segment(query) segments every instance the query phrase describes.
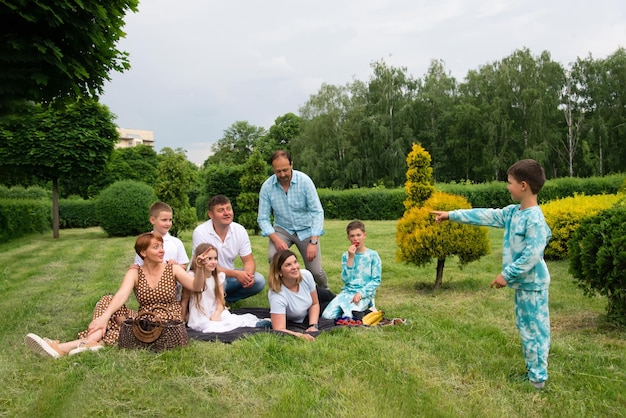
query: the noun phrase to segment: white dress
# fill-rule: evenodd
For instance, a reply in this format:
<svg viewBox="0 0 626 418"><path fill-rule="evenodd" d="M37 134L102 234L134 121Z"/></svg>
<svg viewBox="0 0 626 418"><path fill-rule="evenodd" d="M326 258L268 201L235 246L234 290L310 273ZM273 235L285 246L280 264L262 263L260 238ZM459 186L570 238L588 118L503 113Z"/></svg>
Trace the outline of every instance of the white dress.
<svg viewBox="0 0 626 418"><path fill-rule="evenodd" d="M188 327L194 330L205 333L213 333L226 332L241 327L255 327L259 319L255 315L249 314L236 315L226 309L222 312L220 321L214 321L210 320L211 315L215 312L216 308L215 290L215 282L213 277L207 277L205 289L202 293L199 304L202 309L199 309L197 301L197 294L192 294L189 304L189 312ZM219 272L218 277L220 284L224 284L225 280L225 273ZM194 271L188 272L193 275Z"/></svg>

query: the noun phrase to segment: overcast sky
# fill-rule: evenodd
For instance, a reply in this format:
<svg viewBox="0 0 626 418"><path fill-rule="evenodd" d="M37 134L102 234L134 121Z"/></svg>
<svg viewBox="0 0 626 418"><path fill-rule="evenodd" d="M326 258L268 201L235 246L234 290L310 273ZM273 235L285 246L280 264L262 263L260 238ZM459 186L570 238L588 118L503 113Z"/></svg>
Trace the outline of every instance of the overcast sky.
<svg viewBox="0 0 626 418"><path fill-rule="evenodd" d="M403 67L415 78L422 78L432 59L440 59L460 82L469 70L504 58L525 46L536 56L546 49L554 59L565 66L579 57L604 58L626 44L626 0L354 0L278 1L143 0L139 5L139 12L126 16L125 37L117 46L130 54L131 69L124 73L113 73L101 100L116 116L119 127L154 131L156 151L164 147L185 149L189 160L200 165L210 154L211 145L222 137L225 129L240 120L268 129L277 117L298 110L323 84L345 85L355 79L366 81L371 77L371 62L383 60L390 66Z"/></svg>

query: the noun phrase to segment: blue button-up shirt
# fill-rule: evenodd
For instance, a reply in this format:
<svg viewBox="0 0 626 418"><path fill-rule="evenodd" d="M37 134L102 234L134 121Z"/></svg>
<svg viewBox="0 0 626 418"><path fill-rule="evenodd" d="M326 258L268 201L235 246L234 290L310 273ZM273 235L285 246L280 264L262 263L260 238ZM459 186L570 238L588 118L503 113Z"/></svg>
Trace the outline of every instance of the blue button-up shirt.
<svg viewBox="0 0 626 418"><path fill-rule="evenodd" d="M274 174L262 184L259 197L258 222L262 236L266 237L275 232L274 228L271 223L270 217L273 213L275 226L282 228L291 234L296 234L301 241L312 236L320 236L324 234L323 226L324 212L314 184L310 177L300 171L292 170L292 176L290 185L287 194Z"/></svg>

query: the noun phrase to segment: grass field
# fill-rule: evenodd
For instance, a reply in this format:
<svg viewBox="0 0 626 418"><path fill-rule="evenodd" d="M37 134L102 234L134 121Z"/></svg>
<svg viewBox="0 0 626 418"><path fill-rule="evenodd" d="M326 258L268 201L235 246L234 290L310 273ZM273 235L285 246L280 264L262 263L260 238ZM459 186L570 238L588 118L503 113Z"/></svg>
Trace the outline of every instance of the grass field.
<svg viewBox="0 0 626 418"><path fill-rule="evenodd" d="M434 292L435 264L421 268L395 262L395 221L369 221L367 245L379 252L383 261L383 280L375 301L388 317L406 317L407 325L366 328L337 329L311 342L262 333L230 344L191 341L190 346L159 354L111 348L56 360L33 355L22 342L27 332L62 340L72 339L89 324L94 304L102 294L115 292L133 256L134 237L109 239L100 229L62 230L60 239L53 240L50 234L28 236L0 245L0 417L61 417L103 416L156 417L446 417L465 416L488 417L619 417L626 412L626 331L603 322L606 299L585 297L567 272L567 262L550 262L552 341L549 368L550 378L543 392L511 377L525 372L520 341L514 322L512 290L488 288L500 268L501 230L490 230L492 253L460 270L454 258L447 261L443 289ZM326 234L321 241L324 265L334 292L340 288L340 255L347 247L344 221L326 221ZM267 239L251 237L258 270L267 275ZM238 306L268 306L266 292L241 302ZM181 237L190 250L190 232Z"/></svg>

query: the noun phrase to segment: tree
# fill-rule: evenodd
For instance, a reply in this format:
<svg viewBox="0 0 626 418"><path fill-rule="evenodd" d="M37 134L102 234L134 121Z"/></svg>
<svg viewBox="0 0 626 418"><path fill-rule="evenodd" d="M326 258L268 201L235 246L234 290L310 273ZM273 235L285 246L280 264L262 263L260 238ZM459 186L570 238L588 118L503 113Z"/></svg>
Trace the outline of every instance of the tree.
<svg viewBox="0 0 626 418"><path fill-rule="evenodd" d="M439 289L442 284L446 256L457 255L461 265L479 258L489 252L489 244L487 236L487 228L466 225L448 222L442 225L436 224L430 212L434 210L446 211L471 207L468 201L462 197L435 191L430 164L431 159L429 153L418 144L414 144L413 149L407 158L408 169L406 174L407 180L405 188L407 197L404 203L407 209L402 218L398 221L396 238L398 246L397 259L403 261L421 266L429 263L433 258L437 258L437 267L435 285L435 289Z"/></svg>
<svg viewBox="0 0 626 418"><path fill-rule="evenodd" d="M420 127L419 134L416 138L431 152L433 161L433 169L438 179L455 179L454 170L463 166L454 162L455 152L458 147L456 138L448 136L454 125L453 113L458 100L457 95L458 86L455 78L446 70L444 62L440 60L432 60L425 76L418 81L418 93L413 105L415 117L415 125Z"/></svg>
<svg viewBox="0 0 626 418"><path fill-rule="evenodd" d="M71 195L77 195L85 199L91 198L97 196L103 189L117 181L126 180L133 180L140 181L150 186L154 186L157 176L157 166L159 161L158 156L154 149L147 145L140 144L136 146L127 148L115 148L112 153L108 161L104 170L98 175L92 178L75 178L70 180L60 179L60 197L65 198Z"/></svg>
<svg viewBox="0 0 626 418"><path fill-rule="evenodd" d="M439 211L447 211L472 207L464 197L440 192L436 192L425 202L423 207L415 206L405 212L404 216L398 221L396 238L399 249L397 253L398 260L421 266L428 264L433 259L437 259L436 278L434 288L438 289L442 286L445 263L447 257L453 255L458 256L460 265L476 260L489 253L488 229L484 227L479 227L451 222L437 224L430 212L434 210Z"/></svg>
<svg viewBox="0 0 626 418"><path fill-rule="evenodd" d="M411 145L414 135L411 125L413 115L412 104L418 84L407 73L407 67L396 68L387 64L382 60L370 64L373 71L367 86L366 101L366 115L367 131L361 133L367 142L358 149L368 155L376 179L370 184L383 182L395 186L403 184L405 169L405 157Z"/></svg>
<svg viewBox="0 0 626 418"><path fill-rule="evenodd" d="M362 180L362 173L367 168L362 164L358 164L359 155L369 153L368 144L359 145L360 139L357 122L363 119L363 103L365 95L365 83L355 81L344 86L339 86L323 84L316 95L312 95L300 110L304 124L301 135L291 142L291 148L294 159L294 167L307 173L313 180L318 187L346 188L355 184L367 186ZM318 163L324 160L324 164Z"/></svg>
<svg viewBox="0 0 626 418"><path fill-rule="evenodd" d="M194 188L197 181L197 171L194 171L186 158L185 151L180 148L173 150L167 147L162 149L159 155L159 162L157 168L157 177L154 187L154 191L158 198L172 207L173 211L173 224L170 230L171 235L178 237L183 230L192 230L197 222L197 218L195 210L190 206L188 193Z"/></svg>
<svg viewBox="0 0 626 418"><path fill-rule="evenodd" d="M607 173L623 171L625 166L626 158L626 147L623 146L626 135L626 73L626 51L623 47L619 49L605 59L593 59L590 54L586 59L578 59L574 66L577 92L580 97L581 107L585 114L586 124L583 129L582 143L587 151L583 164L592 166L592 174L603 175Z"/></svg>
<svg viewBox="0 0 626 418"><path fill-rule="evenodd" d="M577 152L580 140L583 121L585 113L579 109L581 100L577 93L576 82L572 74L572 68L565 73L566 78L562 101L564 102L561 107L564 115L567 126L567 131L565 138L562 142L562 147L556 147L557 154L565 157L568 167L568 173L570 177L574 177L574 159ZM558 144L550 145L554 146Z"/></svg>
<svg viewBox="0 0 626 418"><path fill-rule="evenodd" d="M0 5L0 76L0 113L4 113L11 102L20 101L50 102L55 99L80 96L97 97L102 91L104 82L110 79L109 74L112 70L122 72L130 67L127 53L117 50L116 43L126 35L122 30L126 13L130 11L137 11L138 0L83 1L61 0L53 2L38 0L31 1L15 0L4 0Z"/></svg>
<svg viewBox="0 0 626 418"><path fill-rule="evenodd" d="M412 150L406 158L408 167L406 174L406 181L405 185L406 197L404 203L407 210L413 207L421 207L426 200L435 192L434 182L432 172L430 154L419 144L413 144Z"/></svg>
<svg viewBox="0 0 626 418"><path fill-rule="evenodd" d="M261 154L264 161L269 161L271 154L275 151L280 149L290 151L290 144L293 139L298 137L302 131L303 123L301 118L293 113L288 113L275 119L274 124L269 129L268 133L256 141L255 147Z"/></svg>
<svg viewBox="0 0 626 418"><path fill-rule="evenodd" d="M39 105L27 105L22 112L0 118L0 173L19 173L25 176L32 176L52 182L53 202L53 238L59 238L58 187L60 178L74 179L89 178L98 175L103 169L119 138L114 121L114 117L107 107L91 99L80 99L62 108Z"/></svg>
<svg viewBox="0 0 626 418"><path fill-rule="evenodd" d="M266 134L265 129L261 127L254 126L245 121L237 121L224 131L224 136L216 143L212 147L213 154L205 161L204 165L215 164L230 164L235 165L244 164L251 155L258 140Z"/></svg>
<svg viewBox="0 0 626 418"><path fill-rule="evenodd" d="M205 167L200 173L200 190L195 203L196 211L198 219L202 221L207 220L207 205L210 198L216 195L223 195L229 198L236 214L238 211L238 207L236 199L241 191L240 179L243 174L243 165L234 165L212 164Z"/></svg>
<svg viewBox="0 0 626 418"><path fill-rule="evenodd" d="M238 222L248 229L253 230L255 235L259 233L260 229L257 220L258 211L259 193L261 186L268 176L269 166L263 159L259 151L255 151L244 165L242 178L240 178L241 192L237 197L238 215L237 213Z"/></svg>

